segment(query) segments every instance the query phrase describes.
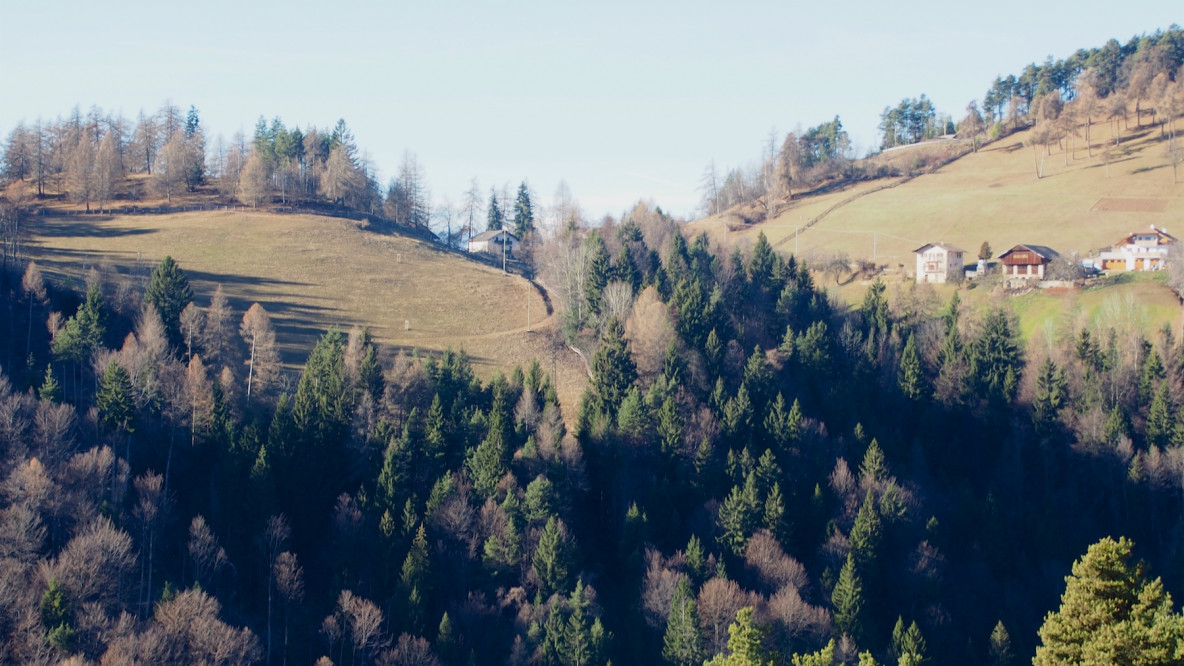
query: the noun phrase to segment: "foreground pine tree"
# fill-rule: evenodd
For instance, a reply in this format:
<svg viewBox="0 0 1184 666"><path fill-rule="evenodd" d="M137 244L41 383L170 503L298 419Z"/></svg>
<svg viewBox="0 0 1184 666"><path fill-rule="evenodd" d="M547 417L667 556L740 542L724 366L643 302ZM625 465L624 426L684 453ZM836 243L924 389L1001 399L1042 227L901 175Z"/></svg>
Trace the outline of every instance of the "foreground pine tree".
<svg viewBox="0 0 1184 666"><path fill-rule="evenodd" d="M1086 554L1073 565L1059 609L1048 614L1039 632L1042 645L1038 647L1033 663L1037 666L1064 664L1173 664L1184 660L1184 618L1173 613L1171 597L1164 589L1160 579L1147 580L1143 565L1131 562L1132 542L1123 537L1116 541L1108 537L1089 548Z"/></svg>

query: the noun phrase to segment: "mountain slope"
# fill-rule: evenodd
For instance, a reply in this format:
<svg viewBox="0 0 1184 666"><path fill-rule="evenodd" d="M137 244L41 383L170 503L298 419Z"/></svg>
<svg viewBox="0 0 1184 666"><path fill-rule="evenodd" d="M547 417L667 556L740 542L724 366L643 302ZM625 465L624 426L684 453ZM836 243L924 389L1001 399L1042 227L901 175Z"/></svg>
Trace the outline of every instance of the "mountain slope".
<svg viewBox="0 0 1184 666"><path fill-rule="evenodd" d="M1026 144L1029 131L1015 133L926 175L855 198L851 196L883 186L884 180L858 183L816 196L807 196L791 203L774 219L728 234L731 242L745 242L762 230L779 249L794 252L794 231L836 204L851 199L802 232L795 245L803 256L846 252L852 259L873 259L882 264L912 264L912 250L926 242L940 241L956 244L975 256L982 241L988 241L997 254L1020 242L1048 245L1063 253L1087 253L1115 242L1132 230L1154 224L1178 233L1184 209L1184 184L1174 184L1172 169L1159 128L1146 126L1120 132L1117 148L1106 123L1095 124L1092 134L1092 158L1080 138L1073 150L1063 150L1054 143L1043 160L1044 178L1036 178L1036 166L1043 156ZM715 237L723 238L723 222L718 216L694 223ZM1101 155L1108 145L1112 153L1108 169Z"/></svg>
<svg viewBox="0 0 1184 666"><path fill-rule="evenodd" d="M152 268L165 255L173 256L190 277L199 306L207 305L217 283L222 285L239 317L252 302L260 302L273 317L285 362L300 364L318 336L329 327L368 326L375 339L393 349L434 351L464 348L482 375L527 364L536 356L549 373L553 360L561 388L574 405L584 382L580 361L564 348L554 348L548 334L555 324L538 289L524 279L414 238L368 232L352 221L313 215L231 211L210 211L156 215L74 216L44 215L35 219L27 251L51 280L74 285L94 266L117 292L121 284L141 289Z"/></svg>

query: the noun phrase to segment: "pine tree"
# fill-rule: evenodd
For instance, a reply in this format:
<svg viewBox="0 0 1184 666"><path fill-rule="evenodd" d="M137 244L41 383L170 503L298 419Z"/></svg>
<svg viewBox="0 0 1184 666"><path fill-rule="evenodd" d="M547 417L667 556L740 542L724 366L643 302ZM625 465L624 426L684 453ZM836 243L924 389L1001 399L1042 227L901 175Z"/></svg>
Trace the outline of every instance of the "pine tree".
<svg viewBox="0 0 1184 666"><path fill-rule="evenodd" d="M917 348L914 335L910 332L901 355L897 379L898 385L905 397L914 401L919 400L924 394L925 389L920 358Z"/></svg>
<svg viewBox="0 0 1184 666"><path fill-rule="evenodd" d="M1011 640L1005 626L1002 621L998 621L990 634L989 643L989 648L990 666L1014 666L1015 662L1015 657L1012 649Z"/></svg>
<svg viewBox="0 0 1184 666"><path fill-rule="evenodd" d="M1150 405L1145 428L1147 447L1165 447L1169 442L1175 426L1175 420L1173 416L1172 402L1168 392L1168 386L1165 381L1160 387Z"/></svg>
<svg viewBox="0 0 1184 666"><path fill-rule="evenodd" d="M881 520L873 491L869 489L858 513L850 535L851 551L856 563L861 571L869 571L875 564L883 537Z"/></svg>
<svg viewBox="0 0 1184 666"><path fill-rule="evenodd" d="M421 523L402 566L400 579L401 587L406 599L406 609L412 625L417 632L421 631L425 612L426 600L430 598L428 571L429 561L429 552L425 529Z"/></svg>
<svg viewBox="0 0 1184 666"><path fill-rule="evenodd" d="M602 237L598 231L592 231L585 240L588 256L588 265L584 287L584 291L590 313L600 314L601 308L604 289L608 284L611 273L611 262L609 253Z"/></svg>
<svg viewBox="0 0 1184 666"><path fill-rule="evenodd" d="M572 567L572 550L566 530L561 521L553 516L548 519L540 538L532 562L532 566L539 583L541 594L545 597L557 592L561 593L567 589Z"/></svg>
<svg viewBox="0 0 1184 666"><path fill-rule="evenodd" d="M111 432L118 431L132 432L134 411L131 380L125 369L113 359L107 365L99 380L99 386L96 403L104 429Z"/></svg>
<svg viewBox="0 0 1184 666"><path fill-rule="evenodd" d="M185 306L193 302L193 293L185 274L170 256L166 256L153 271L150 283L144 295L144 302L151 304L155 307L172 345L180 345L182 341L180 326L180 315Z"/></svg>
<svg viewBox="0 0 1184 666"><path fill-rule="evenodd" d="M534 230L534 215L533 208L526 182L522 182L518 188L515 206L514 224L515 230L515 234L520 238L526 238L529 233Z"/></svg>
<svg viewBox="0 0 1184 666"><path fill-rule="evenodd" d="M607 326L600 347L593 358L592 366L593 376L592 384L599 411L614 418L628 390L637 379L636 367L624 339L624 330L620 322L614 319Z"/></svg>
<svg viewBox="0 0 1184 666"><path fill-rule="evenodd" d="M46 370L43 383L39 389L38 394L41 400L54 403L59 403L62 398L62 393L61 386L54 374L52 364L47 364Z"/></svg>
<svg viewBox="0 0 1184 666"><path fill-rule="evenodd" d="M680 577L671 601L662 655L670 663L679 666L697 666L703 662L703 641L699 626L697 607L688 579L684 577Z"/></svg>
<svg viewBox="0 0 1184 666"><path fill-rule="evenodd" d="M859 468L861 479L866 479L873 483L879 483L886 480L888 476L888 471L884 455L877 439L873 438L869 444Z"/></svg>
<svg viewBox="0 0 1184 666"><path fill-rule="evenodd" d="M876 278L865 293L864 299L860 311L864 321L865 328L869 335L874 333L880 335L887 334L889 325L888 304L886 294L886 285L880 278Z"/></svg>
<svg viewBox="0 0 1184 666"><path fill-rule="evenodd" d="M919 666L926 662L926 643L915 620L905 629L902 617L899 616L893 631L891 643L891 650L898 661L898 666Z"/></svg>
<svg viewBox="0 0 1184 666"><path fill-rule="evenodd" d="M766 631L755 623L753 607L747 606L737 611L736 620L729 627L728 656L718 655L706 662L704 666L772 666L774 659L764 650L763 642Z"/></svg>
<svg viewBox="0 0 1184 666"><path fill-rule="evenodd" d="M487 212L487 231L501 230L504 224L502 212L496 191L491 188L491 192Z"/></svg>
<svg viewBox="0 0 1184 666"><path fill-rule="evenodd" d="M991 400L997 403L1009 403L1014 397L1023 363L1023 352L1017 340L1007 313L1000 308L990 310L984 319L982 331L971 343L969 351L971 373L980 389Z"/></svg>
<svg viewBox="0 0 1184 666"><path fill-rule="evenodd" d="M849 554L841 570L831 596L834 622L840 633L850 635L857 643L861 643L864 636L864 605L862 581L857 573L854 555Z"/></svg>
<svg viewBox="0 0 1184 666"><path fill-rule="evenodd" d="M1038 433L1048 434L1054 429L1059 410L1066 398L1067 384L1063 369L1059 369L1051 359L1047 357L1038 370L1036 389L1033 401L1033 423Z"/></svg>
<svg viewBox="0 0 1184 666"><path fill-rule="evenodd" d="M1039 631L1040 641L1033 664L1037 666L1072 663L1107 664L1157 664L1178 663L1184 634L1184 619L1172 612L1172 601L1159 578L1148 581L1142 563L1131 563L1133 544L1124 537L1116 541L1108 537L1089 547L1086 554L1074 564L1058 609L1047 615Z"/></svg>
<svg viewBox="0 0 1184 666"><path fill-rule="evenodd" d="M701 541L696 535L692 535L689 540L685 552L685 559L687 567L687 571L691 581L697 585L705 581L707 573L707 562L702 545Z"/></svg>

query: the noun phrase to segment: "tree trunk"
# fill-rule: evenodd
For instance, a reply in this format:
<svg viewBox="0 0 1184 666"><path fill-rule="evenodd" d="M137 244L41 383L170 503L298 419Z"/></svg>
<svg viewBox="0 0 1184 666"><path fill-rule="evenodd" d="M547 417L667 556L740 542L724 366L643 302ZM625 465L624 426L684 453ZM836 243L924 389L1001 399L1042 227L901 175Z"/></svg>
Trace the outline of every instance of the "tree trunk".
<svg viewBox="0 0 1184 666"><path fill-rule="evenodd" d="M250 400L253 376L253 368L255 357L256 340L257 335L253 334L252 336L251 355L249 365L249 371L247 393L246 397L249 404Z"/></svg>

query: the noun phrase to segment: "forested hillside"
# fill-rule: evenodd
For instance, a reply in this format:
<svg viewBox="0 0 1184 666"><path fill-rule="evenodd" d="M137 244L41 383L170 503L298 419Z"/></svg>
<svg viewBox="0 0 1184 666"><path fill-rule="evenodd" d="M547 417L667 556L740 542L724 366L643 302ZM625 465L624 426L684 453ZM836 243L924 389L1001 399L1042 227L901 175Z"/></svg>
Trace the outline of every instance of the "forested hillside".
<svg viewBox="0 0 1184 666"><path fill-rule="evenodd" d="M977 310L918 286L891 302L884 282L871 281L858 308L841 304L822 287L822 273L757 234L749 247L719 245L648 204L594 227L582 221L569 196L554 206L555 233L537 245L533 263L562 321L553 335L587 355L589 380L579 405L561 404L553 364L543 359L482 379L464 349L431 354L382 347L360 321L322 331L298 369L281 365L271 316L259 302L236 310L221 289L196 291L185 266L166 256L143 284L87 273L84 293L47 278L24 246L31 214L153 204L170 209L173 197L257 206L295 204L424 227L430 198L413 157L382 196L343 122L329 132L260 122L252 140L209 150L198 117L168 106L134 124L99 113L12 132L5 146L0 327L9 363L0 374L0 663L23 664L722 664L931 664L1182 663L1184 620L1171 596L1184 594L1184 347L1170 330L1142 330L1133 316L1068 321L1042 346L1024 344L1014 313L997 303ZM790 140L760 169L727 177L707 204L755 203L776 214L779 190L857 178L838 117ZM1156 121L1169 142L1182 50L1178 28L1086 57L1098 99L1128 91L1145 69L1161 94ZM1037 157L1056 140L1072 143L1078 126L1045 112L1079 107L1085 68L1062 79L1053 61L1036 69L1033 89L1000 79L1019 115L991 118L1000 133L1035 122ZM530 233L535 213L525 182L511 198L508 187L486 199L474 184L461 214L447 210L449 243L479 218ZM937 130L905 122L891 141L921 139ZM901 114L927 113L924 98L902 102ZM1136 93L1134 125L1148 118Z"/></svg>
<svg viewBox="0 0 1184 666"><path fill-rule="evenodd" d="M232 318L214 296L192 294L182 267L162 261L136 311L112 309L113 295L96 281L85 295L47 291L32 264L5 310L11 344L29 349L25 367L7 368L3 391L3 628L10 663L46 663L69 656L101 663L153 662L294 663L550 663L695 663L728 649L730 623L748 625L749 652L788 656L824 648L892 663L908 654L942 663L1000 663L1034 653L1043 615L1054 607L1072 560L1105 535L1127 535L1170 591L1181 586L1181 347L1171 336L1114 326L1072 331L1058 354L1026 359L1007 312L965 313L957 302L905 312L889 306L878 282L854 312L832 305L806 267L759 242L749 254L714 255L702 236L688 243L669 220L654 213L588 232L571 230L556 251L589 267L564 291L570 328L598 335L591 382L573 430L564 427L550 378L538 364L480 383L462 352L425 359L384 353L360 330L327 332L316 344L291 395L277 391L267 316L257 306ZM1153 618L1178 646L1179 618L1160 605Z"/></svg>

